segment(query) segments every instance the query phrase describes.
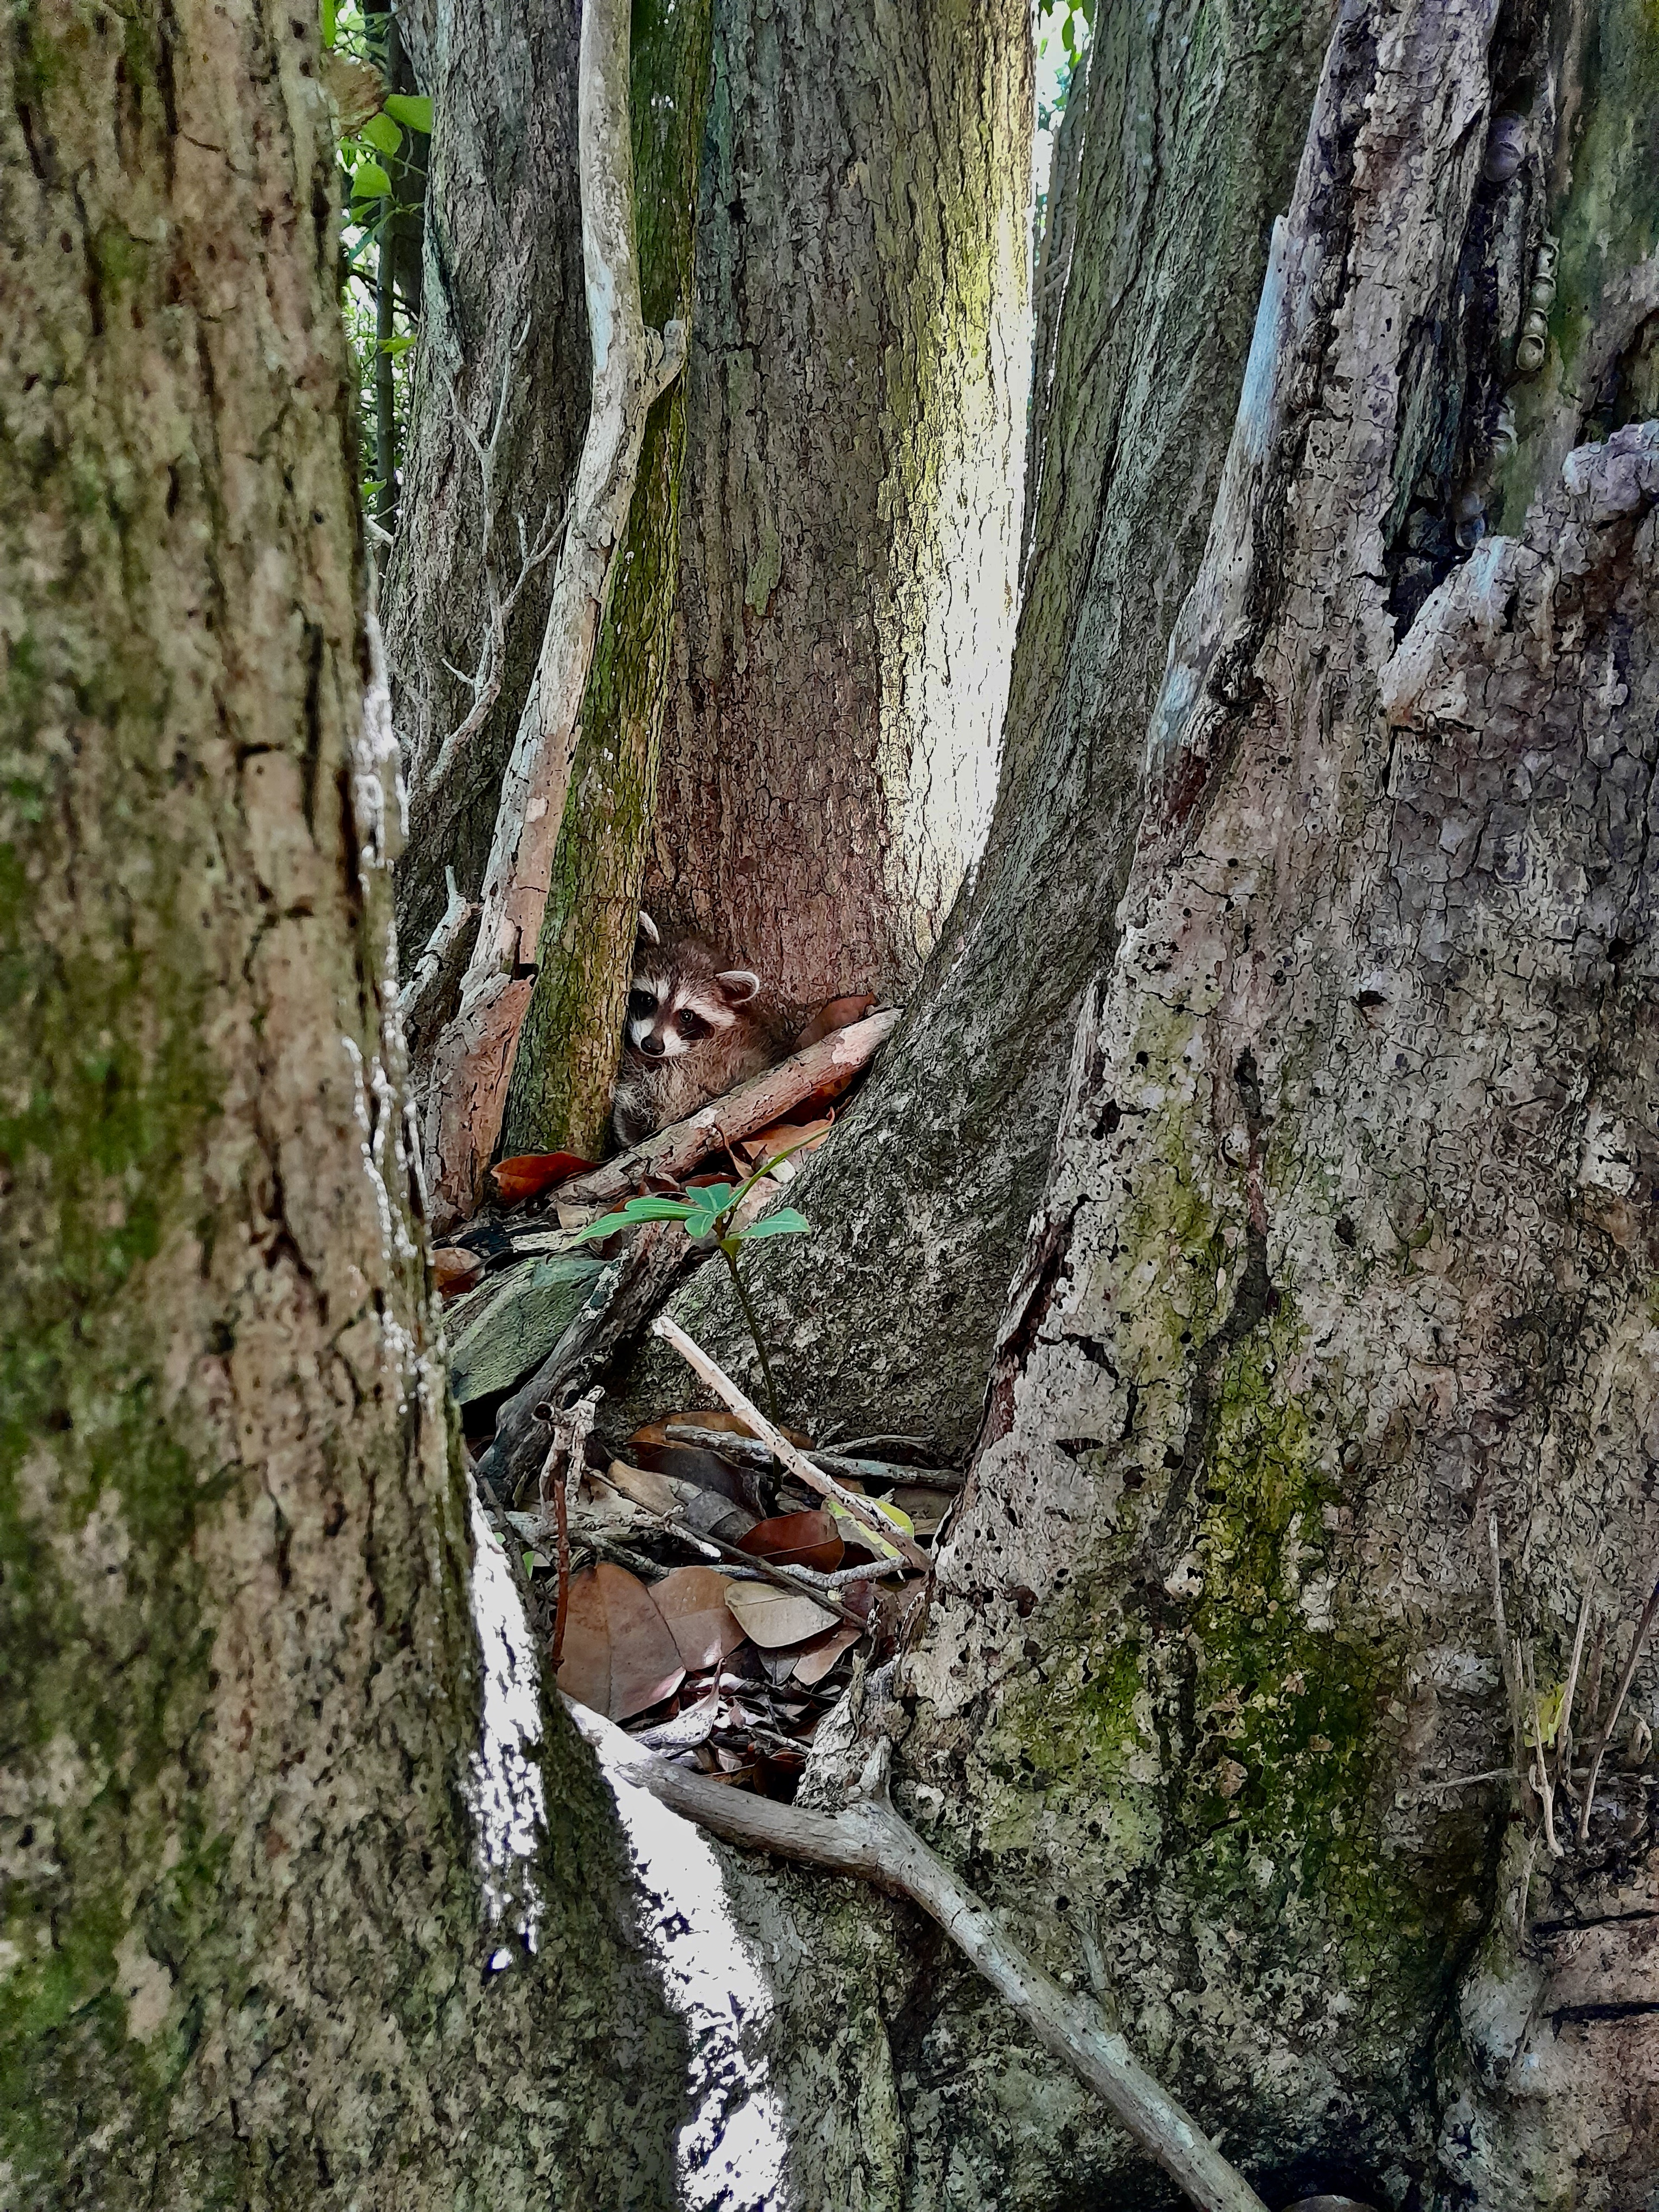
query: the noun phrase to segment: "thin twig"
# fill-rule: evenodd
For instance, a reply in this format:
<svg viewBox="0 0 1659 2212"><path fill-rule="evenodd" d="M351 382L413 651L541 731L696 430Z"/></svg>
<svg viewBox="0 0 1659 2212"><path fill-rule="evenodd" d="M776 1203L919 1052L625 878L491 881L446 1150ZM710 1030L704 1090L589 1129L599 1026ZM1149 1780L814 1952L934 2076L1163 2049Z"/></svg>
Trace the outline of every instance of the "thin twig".
<svg viewBox="0 0 1659 2212"><path fill-rule="evenodd" d="M1581 1844L1588 1843L1590 1819L1600 1770L1638 1666L1642 1649L1659 1608L1659 1578L1655 1584L1635 1632L1626 1663L1621 1674L1609 1713L1592 1747L1586 1787L1577 1827L1577 1839Z"/></svg>
<svg viewBox="0 0 1659 2212"><path fill-rule="evenodd" d="M844 1480L878 1481L897 1486L908 1485L954 1494L962 1489L966 1478L952 1470L909 1467L837 1451L813 1449L805 1455L820 1471ZM760 1440L701 1425L694 1414L666 1425L667 1441L696 1444L747 1466L764 1468L771 1464L773 1454Z"/></svg>
<svg viewBox="0 0 1659 2212"><path fill-rule="evenodd" d="M768 1445L775 1458L809 1488L839 1503L851 1517L925 1573L932 1572L933 1562L925 1552L890 1522L885 1522L868 1498L847 1490L812 1465L767 1419L719 1364L666 1315L654 1319L651 1330L670 1346L752 1431Z"/></svg>
<svg viewBox="0 0 1659 2212"><path fill-rule="evenodd" d="M805 1596L848 1625L863 1630L869 1626L815 1577L811 1583L802 1578L809 1571L791 1569L755 1554L744 1553L709 1534L690 1532L672 1516L650 1516L659 1525L698 1549L726 1559L793 1594Z"/></svg>
<svg viewBox="0 0 1659 2212"><path fill-rule="evenodd" d="M1569 1671L1557 1730L1553 1784L1559 1790L1564 1775L1569 1774L1572 1716L1587 1629L1593 1604L1601 1536L1599 1528L1592 1550L1588 1583L1582 1596Z"/></svg>

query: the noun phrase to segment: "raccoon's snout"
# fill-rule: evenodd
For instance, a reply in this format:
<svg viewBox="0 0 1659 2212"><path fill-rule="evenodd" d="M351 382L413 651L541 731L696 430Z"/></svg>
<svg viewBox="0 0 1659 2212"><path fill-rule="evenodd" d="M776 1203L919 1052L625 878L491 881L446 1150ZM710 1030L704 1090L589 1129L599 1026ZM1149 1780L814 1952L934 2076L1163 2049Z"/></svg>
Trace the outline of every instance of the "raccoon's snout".
<svg viewBox="0 0 1659 2212"><path fill-rule="evenodd" d="M638 1040L637 1048L643 1055L652 1058L660 1058L665 1055L665 1047L663 1039L653 1031L648 1031Z"/></svg>

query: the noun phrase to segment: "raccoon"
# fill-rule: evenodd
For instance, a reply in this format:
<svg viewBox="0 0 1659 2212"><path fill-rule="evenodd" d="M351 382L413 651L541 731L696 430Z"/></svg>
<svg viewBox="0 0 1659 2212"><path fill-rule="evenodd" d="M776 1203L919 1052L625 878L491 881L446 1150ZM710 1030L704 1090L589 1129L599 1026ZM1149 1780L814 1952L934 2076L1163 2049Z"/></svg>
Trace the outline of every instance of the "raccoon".
<svg viewBox="0 0 1659 2212"><path fill-rule="evenodd" d="M682 1118L774 1063L780 1057L777 1042L760 1007L761 980L751 969L725 967L714 948L700 937L684 936L665 945L656 926L642 913L634 973L629 993L622 1063L613 1091L612 1123L617 1140L624 1147Z"/></svg>

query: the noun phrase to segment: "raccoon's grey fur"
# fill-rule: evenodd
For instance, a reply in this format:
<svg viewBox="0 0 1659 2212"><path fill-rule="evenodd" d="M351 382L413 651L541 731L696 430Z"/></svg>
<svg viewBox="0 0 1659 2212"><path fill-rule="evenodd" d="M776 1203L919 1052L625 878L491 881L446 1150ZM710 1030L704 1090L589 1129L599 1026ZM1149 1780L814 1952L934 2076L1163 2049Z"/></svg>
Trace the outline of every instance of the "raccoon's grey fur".
<svg viewBox="0 0 1659 2212"><path fill-rule="evenodd" d="M717 951L701 937L685 936L665 945L654 924L643 913L627 1009L623 1058L613 1093L612 1123L617 1141L625 1147L691 1113L774 1063L781 1055L777 1041L760 1006L761 981L752 970L726 967Z"/></svg>

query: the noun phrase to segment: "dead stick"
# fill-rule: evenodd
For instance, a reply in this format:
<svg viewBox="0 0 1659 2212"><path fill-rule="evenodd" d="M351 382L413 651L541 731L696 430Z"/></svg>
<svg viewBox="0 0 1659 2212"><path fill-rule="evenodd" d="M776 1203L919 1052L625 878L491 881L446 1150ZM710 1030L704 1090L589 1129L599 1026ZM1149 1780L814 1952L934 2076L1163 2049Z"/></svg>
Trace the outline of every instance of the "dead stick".
<svg viewBox="0 0 1659 2212"><path fill-rule="evenodd" d="M1565 1777L1570 1778L1572 1717L1586 1635L1595 1589L1601 1538L1599 1528L1592 1556L1588 1582L1582 1598L1570 1665L1557 1731L1553 1781L1559 1791Z"/></svg>
<svg viewBox="0 0 1659 2212"><path fill-rule="evenodd" d="M1577 1829L1577 1839L1582 1846L1588 1842L1590 1817L1601 1766L1637 1670L1643 1645L1659 1608L1659 1579L1656 1583L1636 1630L1628 1658L1620 1676L1608 1717L1592 1747L1585 1792Z"/></svg>
<svg viewBox="0 0 1659 2212"><path fill-rule="evenodd" d="M816 1813L730 1790L703 1776L653 1756L612 1724L566 1699L572 1718L612 1773L726 1841L861 1879L917 1904L939 1924L1048 2050L1104 2101L1117 2121L1203 2212L1267 2212L1260 2198L1188 2113L1136 2061L1123 2038L1108 2030L1097 2007L1066 1991L1012 1942L988 1908L913 1832L884 1798L860 1802L835 1814Z"/></svg>
<svg viewBox="0 0 1659 2212"><path fill-rule="evenodd" d="M814 1449L806 1455L821 1471L842 1480L885 1482L896 1487L908 1485L954 1493L961 1490L966 1478L952 1470L906 1467L900 1464ZM670 1422L665 1429L669 1443L692 1443L747 1466L769 1466L772 1457L769 1449L758 1440L700 1425L694 1418Z"/></svg>
<svg viewBox="0 0 1659 2212"><path fill-rule="evenodd" d="M817 1468L773 1425L725 1371L665 1314L652 1322L652 1330L672 1348L770 1449L774 1456L805 1485L822 1496L834 1498L848 1515L924 1573L932 1573L933 1562L928 1554L878 1514L868 1499L848 1491Z"/></svg>
<svg viewBox="0 0 1659 2212"><path fill-rule="evenodd" d="M607 1205L629 1195L648 1176L678 1180L710 1153L774 1121L819 1089L847 1084L870 1060L902 1018L899 1010L887 1010L834 1032L684 1120L659 1131L633 1149L556 1188L550 1199L560 1205Z"/></svg>
<svg viewBox="0 0 1659 2212"><path fill-rule="evenodd" d="M537 1408L538 1415L551 1423L551 1438L539 1481L538 1501L544 1527L547 1515L549 1480L552 1477L552 1499L557 1540L557 1582L555 1621L550 1649L550 1664L556 1671L560 1662L567 1610L569 1573L568 1519L568 1489L592 1430L601 1391L595 1388L568 1409L556 1412L550 1403ZM553 1472L561 1459L565 1463L556 1474Z"/></svg>
<svg viewBox="0 0 1659 2212"><path fill-rule="evenodd" d="M711 1550L735 1564L754 1571L760 1577L836 1614L847 1625L863 1630L870 1626L868 1620L861 1620L829 1589L806 1583L788 1569L757 1555L745 1553L709 1533L691 1531L673 1517L656 1516L659 1525L699 1549Z"/></svg>

